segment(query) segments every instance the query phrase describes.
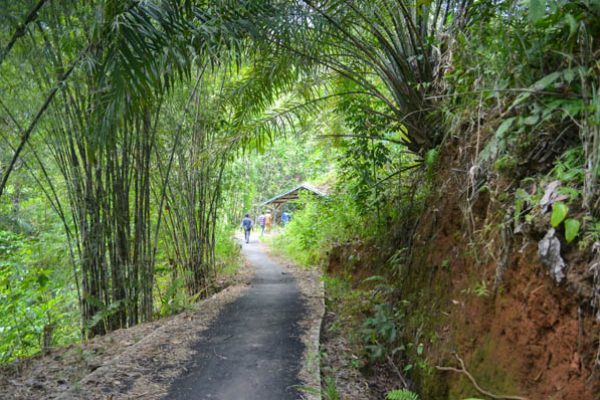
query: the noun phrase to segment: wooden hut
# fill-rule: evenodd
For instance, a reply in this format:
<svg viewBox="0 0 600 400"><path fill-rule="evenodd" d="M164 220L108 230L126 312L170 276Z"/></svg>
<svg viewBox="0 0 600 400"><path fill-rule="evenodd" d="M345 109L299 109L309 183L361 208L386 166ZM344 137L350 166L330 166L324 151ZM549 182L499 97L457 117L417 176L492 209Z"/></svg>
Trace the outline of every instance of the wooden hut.
<svg viewBox="0 0 600 400"><path fill-rule="evenodd" d="M290 190L280 194L268 200L261 204L261 208L270 208L274 214L274 220L278 221L282 211L282 207L290 201L298 200L302 193L307 193L316 197L327 197L327 194L323 191L307 183L304 183Z"/></svg>

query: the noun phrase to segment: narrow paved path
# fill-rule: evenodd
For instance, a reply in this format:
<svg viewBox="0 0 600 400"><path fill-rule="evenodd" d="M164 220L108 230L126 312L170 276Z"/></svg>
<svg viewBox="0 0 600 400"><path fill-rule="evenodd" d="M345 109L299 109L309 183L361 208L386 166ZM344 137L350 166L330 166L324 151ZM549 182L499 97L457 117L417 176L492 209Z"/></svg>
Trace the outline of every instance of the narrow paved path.
<svg viewBox="0 0 600 400"><path fill-rule="evenodd" d="M220 315L196 346L197 353L191 364L187 366L187 372L173 383L166 399L177 400L199 399L224 400L293 400L301 398L297 389L298 381L297 374L301 366L301 358L304 347L300 339L302 333L298 323L302 319L305 309L300 292L292 275L284 272L280 266L266 255L258 242L255 240L243 245L243 254L256 271L251 288L237 300L223 309Z"/></svg>

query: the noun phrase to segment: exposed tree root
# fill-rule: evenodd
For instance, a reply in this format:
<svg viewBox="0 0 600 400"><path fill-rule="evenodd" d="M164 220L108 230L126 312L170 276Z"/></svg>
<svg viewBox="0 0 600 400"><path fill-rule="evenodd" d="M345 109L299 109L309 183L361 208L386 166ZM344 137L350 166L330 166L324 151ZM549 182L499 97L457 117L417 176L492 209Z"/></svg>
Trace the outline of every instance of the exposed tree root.
<svg viewBox="0 0 600 400"><path fill-rule="evenodd" d="M530 400L520 396L500 395L494 394L481 388L476 381L473 376L469 373L464 364L464 361L457 355L459 354L454 353L454 356L460 364L460 368L440 366L436 366L436 369L442 371L451 371L464 374L471 382L476 389L481 393L485 395L494 399L515 400Z"/></svg>

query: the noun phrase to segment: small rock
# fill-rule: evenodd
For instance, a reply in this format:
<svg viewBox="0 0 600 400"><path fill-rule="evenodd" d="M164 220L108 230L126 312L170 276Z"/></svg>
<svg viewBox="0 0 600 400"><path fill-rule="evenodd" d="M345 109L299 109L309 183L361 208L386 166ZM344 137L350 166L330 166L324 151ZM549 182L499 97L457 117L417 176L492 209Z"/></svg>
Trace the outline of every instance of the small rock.
<svg viewBox="0 0 600 400"><path fill-rule="evenodd" d="M578 352L575 352L571 361L570 368L571 366L571 369L579 373L581 370L581 358Z"/></svg>
<svg viewBox="0 0 600 400"><path fill-rule="evenodd" d="M42 390L46 387L44 385L41 381L35 380L30 380L27 382L33 389L37 389Z"/></svg>
<svg viewBox="0 0 600 400"><path fill-rule="evenodd" d="M98 362L92 362L88 363L88 368L90 371L94 371L102 366L102 364Z"/></svg>
<svg viewBox="0 0 600 400"><path fill-rule="evenodd" d="M550 275L553 277L556 283L560 284L565 277L564 271L567 266L560 254L561 248L560 242L555 235L555 229L551 228L544 237L538 244L538 254L543 265L549 268Z"/></svg>

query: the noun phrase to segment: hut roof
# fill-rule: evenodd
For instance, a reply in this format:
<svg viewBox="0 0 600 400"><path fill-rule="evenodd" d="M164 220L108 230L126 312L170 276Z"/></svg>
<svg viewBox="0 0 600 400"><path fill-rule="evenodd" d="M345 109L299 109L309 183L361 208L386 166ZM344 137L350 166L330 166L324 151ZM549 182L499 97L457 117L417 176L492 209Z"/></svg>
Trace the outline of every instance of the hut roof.
<svg viewBox="0 0 600 400"><path fill-rule="evenodd" d="M307 191L312 193L317 196L322 197L326 197L327 195L325 192L307 183L304 183L288 191L278 195L268 200L260 205L265 206L271 204L276 204L276 205L289 202L289 201L296 200L300 197L299 193L302 191Z"/></svg>

